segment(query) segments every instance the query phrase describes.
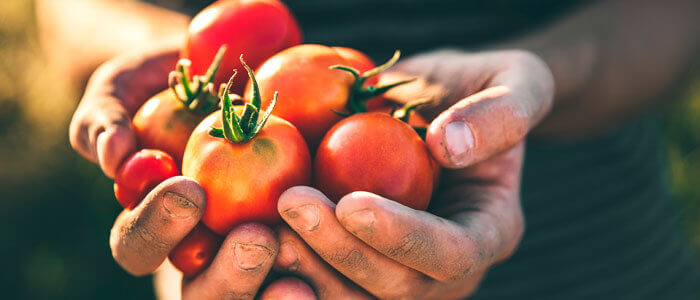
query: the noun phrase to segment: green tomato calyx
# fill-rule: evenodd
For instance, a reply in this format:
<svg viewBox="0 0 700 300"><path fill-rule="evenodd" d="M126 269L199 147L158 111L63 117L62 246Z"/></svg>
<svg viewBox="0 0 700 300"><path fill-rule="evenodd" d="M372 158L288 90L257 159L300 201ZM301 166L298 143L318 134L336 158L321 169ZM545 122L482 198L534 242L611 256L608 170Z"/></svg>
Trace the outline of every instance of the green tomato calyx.
<svg viewBox="0 0 700 300"><path fill-rule="evenodd" d="M277 100L278 94L279 93L275 92L272 100L264 113L262 119L258 122L261 103L261 98L258 84L253 72L243 60L243 55L241 55L240 60L247 72L252 82L253 88L253 96L250 102L246 103L240 116L236 113L232 104L232 98L239 101L240 96L233 94L229 94L230 88L237 73L235 69L233 74L220 94L219 97L222 103L222 118L223 128L212 128L209 133L212 136L225 139L234 143L244 143L254 138L262 129L271 115Z"/></svg>

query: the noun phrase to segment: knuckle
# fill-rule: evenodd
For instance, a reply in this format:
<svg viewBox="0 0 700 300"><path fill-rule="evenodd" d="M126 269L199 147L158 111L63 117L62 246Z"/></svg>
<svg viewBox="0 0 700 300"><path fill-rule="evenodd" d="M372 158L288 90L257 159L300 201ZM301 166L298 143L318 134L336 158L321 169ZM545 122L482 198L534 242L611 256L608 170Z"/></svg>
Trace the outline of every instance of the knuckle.
<svg viewBox="0 0 700 300"><path fill-rule="evenodd" d="M434 244L428 234L420 230L414 230L403 237L398 245L389 249L386 253L392 258L415 259L421 259L427 257L429 252L435 252L431 250L433 248Z"/></svg>
<svg viewBox="0 0 700 300"><path fill-rule="evenodd" d="M127 253L136 255L140 257L152 257L163 253L171 248L171 245L167 242L163 241L150 227L137 221L135 222L130 222L119 228L113 248L113 254L116 254L114 259L121 260L126 259Z"/></svg>
<svg viewBox="0 0 700 300"><path fill-rule="evenodd" d="M338 252L333 255L330 255L331 260L335 263L349 269L357 269L368 265L366 259L361 251L357 249L353 249L343 252Z"/></svg>
<svg viewBox="0 0 700 300"><path fill-rule="evenodd" d="M227 291L222 295L222 299L231 300L238 300L253 299L254 295L252 291Z"/></svg>
<svg viewBox="0 0 700 300"><path fill-rule="evenodd" d="M89 142L88 143L88 139L89 125L82 120L78 119L78 120L74 119L71 123L69 127L69 140L71 145L74 150L79 151L85 151Z"/></svg>

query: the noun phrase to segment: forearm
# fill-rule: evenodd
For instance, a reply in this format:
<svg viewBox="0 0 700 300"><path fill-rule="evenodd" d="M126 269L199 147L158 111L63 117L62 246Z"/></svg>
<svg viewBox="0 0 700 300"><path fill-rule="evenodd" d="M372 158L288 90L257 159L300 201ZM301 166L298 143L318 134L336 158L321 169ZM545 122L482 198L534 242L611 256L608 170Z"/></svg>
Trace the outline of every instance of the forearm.
<svg viewBox="0 0 700 300"><path fill-rule="evenodd" d="M574 138L592 135L615 126L658 103L662 95L687 72L699 53L700 22L700 3L693 0L658 1L652 0L634 1L613 0L595 2L543 30L520 40L510 42L497 47L522 48L535 52L547 62L554 76L556 87L554 110L541 124L533 134L549 138Z"/></svg>
<svg viewBox="0 0 700 300"><path fill-rule="evenodd" d="M40 40L50 64L59 69L75 84L81 84L95 67L104 61L121 53L146 49L155 44L161 44L167 40L179 40L183 43L189 18L179 13L144 3L126 0L68 0L64 1L46 0L37 0L36 9Z"/></svg>

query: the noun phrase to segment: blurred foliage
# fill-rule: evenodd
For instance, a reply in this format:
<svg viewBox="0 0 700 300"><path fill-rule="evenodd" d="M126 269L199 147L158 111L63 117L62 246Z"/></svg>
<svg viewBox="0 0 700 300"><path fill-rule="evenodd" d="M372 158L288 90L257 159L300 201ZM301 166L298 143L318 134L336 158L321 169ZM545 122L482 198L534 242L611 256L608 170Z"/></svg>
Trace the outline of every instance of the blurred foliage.
<svg viewBox="0 0 700 300"><path fill-rule="evenodd" d="M120 269L113 261L108 242L110 228L114 219L121 209L113 197L111 181L103 176L99 169L78 156L71 150L67 137L67 128L78 99L77 92L71 90L61 78L60 70L51 70L43 59L37 40L32 1L26 0L1 0L0 5L0 237L0 255L3 259L2 266L3 299L153 299L151 278L135 278Z"/></svg>
<svg viewBox="0 0 700 300"><path fill-rule="evenodd" d="M680 94L680 101L676 101L665 111L664 129L668 158L670 166L672 192L681 207L681 213L690 234L696 253L700 254L700 77L695 67L695 76Z"/></svg>
<svg viewBox="0 0 700 300"><path fill-rule="evenodd" d="M108 242L110 226L121 209L112 196L111 181L103 176L99 169L81 158L71 150L67 138L67 128L71 114L77 104L78 94L62 83L60 70L53 70L45 65L36 38L32 2L27 0L1 0L0 8L0 234L4 239L0 244L0 254L3 259L2 280L7 299L148 299L153 297L150 278L135 278L122 271L112 260ZM665 125L673 191L680 204L689 231L693 236L695 249L700 249L700 142L700 78L696 78L688 91L682 94L683 101L674 102L667 111Z"/></svg>

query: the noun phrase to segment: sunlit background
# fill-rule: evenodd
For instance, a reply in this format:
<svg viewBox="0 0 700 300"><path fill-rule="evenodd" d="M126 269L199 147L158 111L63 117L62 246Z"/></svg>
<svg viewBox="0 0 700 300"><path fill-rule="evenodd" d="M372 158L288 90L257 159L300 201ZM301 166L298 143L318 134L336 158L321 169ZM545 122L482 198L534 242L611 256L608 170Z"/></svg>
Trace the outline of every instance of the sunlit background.
<svg viewBox="0 0 700 300"><path fill-rule="evenodd" d="M121 299L152 298L150 278L134 278L123 271L113 262L108 245L109 229L120 208L112 194L112 184L97 167L88 163L70 149L67 134L67 129L72 113L78 102L80 91L73 89L62 77L61 70L48 66L36 36L36 28L32 0L1 0L0 5L0 226L0 258L3 292L9 292L9 297L0 296L5 299ZM700 79L696 78L674 94L677 98L665 111L666 148L670 165L670 181L696 251L700 253Z"/></svg>

